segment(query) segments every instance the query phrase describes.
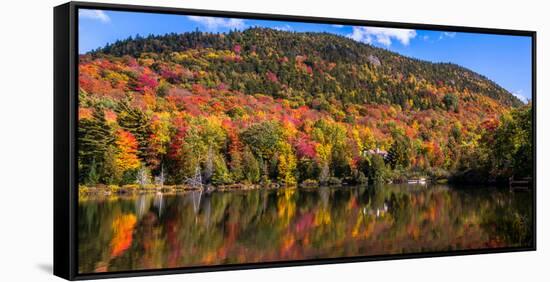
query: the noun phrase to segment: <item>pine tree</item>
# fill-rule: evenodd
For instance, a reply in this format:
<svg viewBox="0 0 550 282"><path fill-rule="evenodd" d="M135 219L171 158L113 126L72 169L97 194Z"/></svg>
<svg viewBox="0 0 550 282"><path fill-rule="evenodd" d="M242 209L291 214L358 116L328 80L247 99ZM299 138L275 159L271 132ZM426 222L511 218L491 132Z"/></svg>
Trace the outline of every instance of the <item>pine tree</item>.
<svg viewBox="0 0 550 282"><path fill-rule="evenodd" d="M109 126L106 121L104 111L102 107L98 106L94 108L91 118L80 119L78 129L78 150L80 166L79 173L79 178L82 183L89 183L91 174L96 175L92 178L96 182L101 178L101 174L105 158L105 154L110 144L114 143L114 137Z"/></svg>
<svg viewBox="0 0 550 282"><path fill-rule="evenodd" d="M138 143L138 155L142 160L146 159L148 150L148 139L151 135L150 124L150 119L143 111L138 108L132 107L129 105L129 101L123 101L117 104L116 111L118 115L117 120L118 124L125 130L129 131L136 139Z"/></svg>

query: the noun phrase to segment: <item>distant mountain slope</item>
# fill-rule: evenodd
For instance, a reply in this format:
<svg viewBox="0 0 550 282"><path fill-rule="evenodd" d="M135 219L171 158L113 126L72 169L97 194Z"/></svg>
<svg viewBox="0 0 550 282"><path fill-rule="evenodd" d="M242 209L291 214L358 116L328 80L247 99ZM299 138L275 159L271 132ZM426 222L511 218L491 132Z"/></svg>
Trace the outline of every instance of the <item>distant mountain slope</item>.
<svg viewBox="0 0 550 282"><path fill-rule="evenodd" d="M300 33L261 28L251 28L243 31L234 31L227 34L217 34L198 32L131 38L113 43L89 53L94 58L112 55L118 57L128 55L138 58L150 58L155 60L156 71L174 69L170 64L178 64L191 71L205 71L206 76L192 79L208 87L223 83L231 89L248 94L263 93L278 98L285 98L308 104L321 104L333 98L345 104L396 104L405 109L417 109L421 110L453 107L453 97L457 96L458 104L468 101L476 101L480 95L492 98L504 107L523 105L521 101L500 86L483 76L456 64L444 63L433 63L403 56L387 50L360 43L345 37L327 33ZM173 83L186 83L180 76Z"/></svg>

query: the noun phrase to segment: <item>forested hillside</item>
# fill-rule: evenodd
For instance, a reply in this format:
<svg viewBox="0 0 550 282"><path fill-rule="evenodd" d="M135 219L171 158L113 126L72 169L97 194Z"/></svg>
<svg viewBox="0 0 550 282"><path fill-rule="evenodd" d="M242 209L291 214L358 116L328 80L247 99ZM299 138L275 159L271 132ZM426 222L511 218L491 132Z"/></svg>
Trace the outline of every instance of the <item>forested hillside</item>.
<svg viewBox="0 0 550 282"><path fill-rule="evenodd" d="M327 33L299 33L280 31L264 28L252 28L242 32L232 32L228 34L212 34L199 32L132 38L114 43L96 51L95 55L108 54L118 57L128 55L138 58L147 53L153 53L150 58L165 60L186 65L193 69L207 71L209 80L203 81L211 86L222 82L228 84L232 90L238 90L247 94L268 93L276 98L301 97L307 102L320 96L327 98L336 98L345 103L392 103L407 107L422 109L438 106L419 94L427 95L430 93L418 93L419 89L429 92L428 85L437 86L445 85L455 91L481 94L492 98L505 105L520 105L520 101L504 89L482 76L457 65L446 63L437 64L408 58L386 50L357 42L347 38ZM206 58L173 56L173 52L181 52L204 49L225 50L229 52L207 54ZM277 75L271 77L268 73Z"/></svg>
<svg viewBox="0 0 550 282"><path fill-rule="evenodd" d="M275 182L288 185L303 183L375 182L424 175L437 179L476 174L478 179L492 180L513 175L529 176L531 161L531 106L523 104L506 90L484 77L457 65L432 63L413 59L343 37L325 33L295 33L262 28L253 28L224 34L213 34L199 32L132 38L118 42L79 57L79 162L80 182L86 184L123 184L153 182L154 177L171 184L179 184L200 173L205 184L262 183Z"/></svg>

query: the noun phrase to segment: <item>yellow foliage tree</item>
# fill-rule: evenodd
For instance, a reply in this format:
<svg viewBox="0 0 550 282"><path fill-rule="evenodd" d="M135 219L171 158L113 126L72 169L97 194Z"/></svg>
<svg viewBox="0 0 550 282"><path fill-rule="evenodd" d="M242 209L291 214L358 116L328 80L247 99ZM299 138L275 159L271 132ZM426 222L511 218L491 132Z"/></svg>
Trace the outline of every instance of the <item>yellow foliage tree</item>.
<svg viewBox="0 0 550 282"><path fill-rule="evenodd" d="M279 152L278 163L279 179L287 185L292 185L296 184L296 178L295 176L297 164L297 160L295 155L292 149L291 145L283 141L278 142Z"/></svg>

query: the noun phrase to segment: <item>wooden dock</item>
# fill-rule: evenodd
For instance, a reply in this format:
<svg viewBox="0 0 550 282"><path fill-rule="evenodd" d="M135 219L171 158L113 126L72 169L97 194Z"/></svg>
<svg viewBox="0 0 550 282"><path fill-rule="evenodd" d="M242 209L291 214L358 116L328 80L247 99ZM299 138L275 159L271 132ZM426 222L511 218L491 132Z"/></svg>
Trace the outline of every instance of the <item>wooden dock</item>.
<svg viewBox="0 0 550 282"><path fill-rule="evenodd" d="M518 178L510 177L509 180L509 187L510 191L524 191L531 190L533 186L532 178L530 177L516 179Z"/></svg>

